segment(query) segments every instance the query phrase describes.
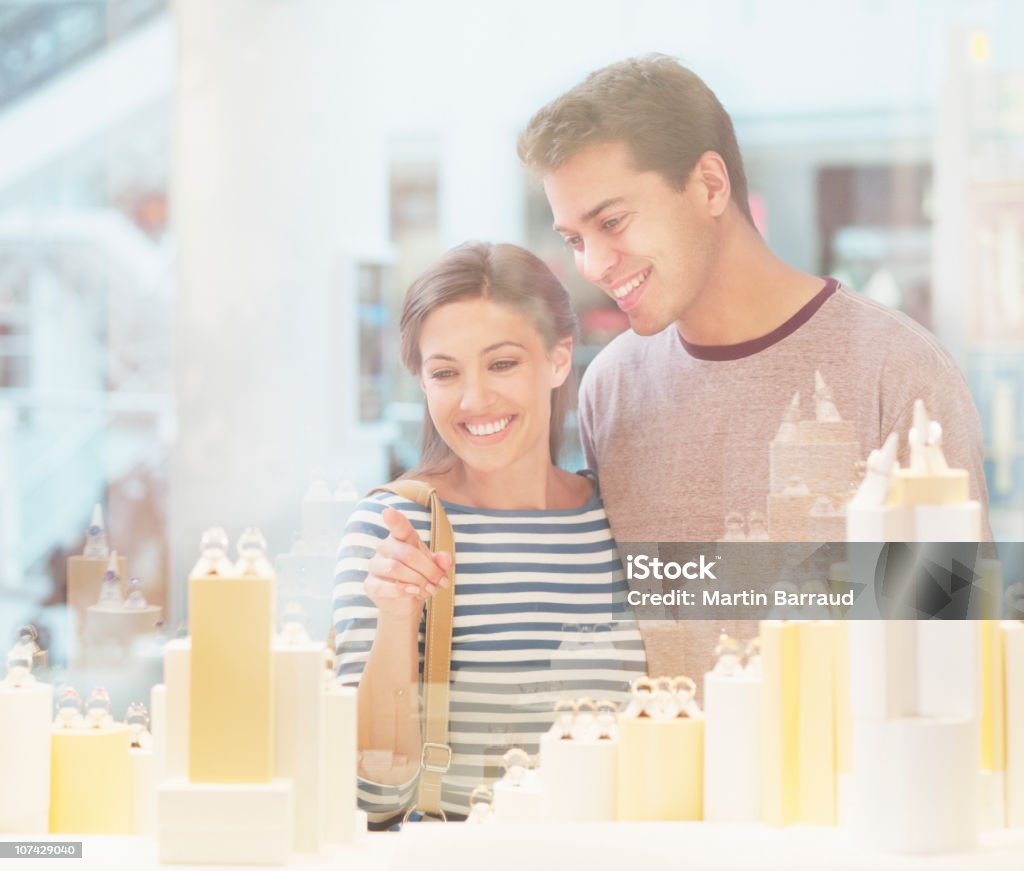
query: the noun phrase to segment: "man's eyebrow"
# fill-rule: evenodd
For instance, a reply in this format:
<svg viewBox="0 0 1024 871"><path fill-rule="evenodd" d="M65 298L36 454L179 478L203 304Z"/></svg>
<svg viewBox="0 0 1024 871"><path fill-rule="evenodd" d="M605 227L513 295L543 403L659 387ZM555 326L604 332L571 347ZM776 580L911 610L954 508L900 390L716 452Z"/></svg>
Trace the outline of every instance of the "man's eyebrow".
<svg viewBox="0 0 1024 871"><path fill-rule="evenodd" d="M526 346L511 340L504 340L493 344L485 348L481 351L481 355L492 352L504 346L509 345L525 350ZM443 361L456 362L455 357L440 353L435 353L424 359L424 363L433 360L439 360Z"/></svg>
<svg viewBox="0 0 1024 871"><path fill-rule="evenodd" d="M610 206L617 205L624 202L624 197L620 196L605 199L581 216L581 223L586 224ZM564 232L565 228L555 224L552 228L558 232Z"/></svg>

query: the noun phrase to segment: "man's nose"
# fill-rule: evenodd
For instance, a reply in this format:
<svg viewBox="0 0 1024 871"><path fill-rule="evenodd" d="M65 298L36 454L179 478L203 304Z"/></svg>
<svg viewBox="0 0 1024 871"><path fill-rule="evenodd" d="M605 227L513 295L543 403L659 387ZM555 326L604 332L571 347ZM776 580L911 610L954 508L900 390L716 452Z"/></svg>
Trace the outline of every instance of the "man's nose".
<svg viewBox="0 0 1024 871"><path fill-rule="evenodd" d="M595 284L602 284L610 275L618 261L618 254L613 245L599 239L586 244L584 251L577 256L577 267L584 278Z"/></svg>

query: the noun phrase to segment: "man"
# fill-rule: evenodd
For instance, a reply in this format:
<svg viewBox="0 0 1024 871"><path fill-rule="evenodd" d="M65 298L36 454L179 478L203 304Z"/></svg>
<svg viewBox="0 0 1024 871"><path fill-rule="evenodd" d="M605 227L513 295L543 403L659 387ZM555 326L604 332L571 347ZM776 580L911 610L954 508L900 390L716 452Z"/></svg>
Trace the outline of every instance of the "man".
<svg viewBox="0 0 1024 871"><path fill-rule="evenodd" d="M900 461L906 464L914 401L920 397L943 428L942 445L950 465L970 470L972 497L987 505L979 420L961 373L932 336L914 322L837 284L786 265L770 251L754 225L748 205L746 179L731 120L705 82L671 58L655 54L604 67L536 113L519 139L519 158L542 179L557 230L573 250L578 271L607 294L628 317L632 328L615 339L590 365L581 385L580 426L587 464L597 472L612 529L617 541L718 541L729 531L743 537L767 524L772 538L813 540L804 516L785 524L787 496L807 495L807 483L795 474L780 482L771 446L787 416L811 421L834 408L848 425L844 448L862 460L894 431L900 434ZM690 633L689 659L678 660L678 644L662 646L653 658L652 674L708 665L716 624ZM833 480L818 513L837 512L856 475L853 467L806 469L808 480ZM807 451L814 456L845 456L841 446Z"/></svg>

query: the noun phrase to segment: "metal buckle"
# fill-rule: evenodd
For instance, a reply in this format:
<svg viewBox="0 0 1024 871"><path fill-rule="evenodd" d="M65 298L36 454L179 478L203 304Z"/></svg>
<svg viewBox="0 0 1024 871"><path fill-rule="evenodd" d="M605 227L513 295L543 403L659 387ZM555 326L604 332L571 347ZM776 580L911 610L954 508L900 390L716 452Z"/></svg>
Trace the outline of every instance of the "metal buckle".
<svg viewBox="0 0 1024 871"><path fill-rule="evenodd" d="M433 742L424 742L422 746L421 755L421 766L423 770L434 773L443 774L447 773L450 767L452 758L452 751L450 745ZM437 750L445 753L445 761L442 763L434 763L428 762L428 751Z"/></svg>
<svg viewBox="0 0 1024 871"><path fill-rule="evenodd" d="M421 823L426 822L447 822L448 819L444 810L440 809L438 814L431 814L424 812L420 812L422 815L420 819L416 821ZM401 825L409 824L412 814L418 812L414 804L406 812L403 816Z"/></svg>

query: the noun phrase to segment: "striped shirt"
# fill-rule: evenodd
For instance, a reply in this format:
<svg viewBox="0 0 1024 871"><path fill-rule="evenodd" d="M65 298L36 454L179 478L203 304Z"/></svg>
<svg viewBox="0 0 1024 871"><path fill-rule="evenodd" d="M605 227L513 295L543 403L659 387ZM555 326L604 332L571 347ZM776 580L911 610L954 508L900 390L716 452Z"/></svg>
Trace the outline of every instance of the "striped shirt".
<svg viewBox="0 0 1024 871"><path fill-rule="evenodd" d="M626 700L629 683L646 672L645 653L635 618L626 601L627 587L603 507L596 493L581 509L535 511L491 510L444 503L455 536L456 574L452 647L449 739L453 753L451 766L444 779L442 805L446 813L466 813L471 790L502 776L501 758L511 746L536 754L540 735L552 725L555 702L564 699ZM336 639L336 668L341 684L357 685L369 655L376 624L376 608L362 591L368 561L388 532L380 516L386 505L404 512L425 543L429 543L430 521L428 510L387 492L362 500L350 519L342 543L335 579L333 619ZM359 779L359 804L380 824L413 803L417 780L396 787ZM420 629L420 665L422 678L423 625Z"/></svg>

